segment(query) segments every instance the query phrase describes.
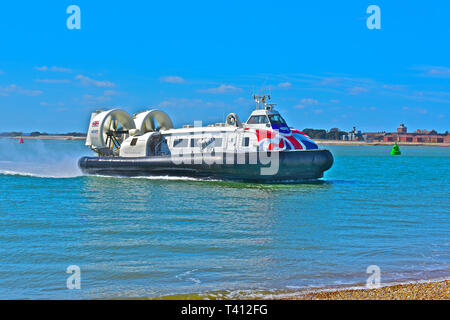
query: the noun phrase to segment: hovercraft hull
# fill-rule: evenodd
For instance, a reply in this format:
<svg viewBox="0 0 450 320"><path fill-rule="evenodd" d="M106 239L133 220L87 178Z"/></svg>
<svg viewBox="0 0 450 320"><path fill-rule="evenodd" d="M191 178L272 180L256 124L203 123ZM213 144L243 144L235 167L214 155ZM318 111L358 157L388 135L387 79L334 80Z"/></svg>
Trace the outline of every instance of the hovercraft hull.
<svg viewBox="0 0 450 320"><path fill-rule="evenodd" d="M327 150L304 150L300 151L276 151L265 153L265 158L260 158L260 153L241 153L214 155L194 155L180 163L170 156L159 156L130 158L122 157L84 157L79 160L79 166L83 173L91 175L124 176L172 176L227 180L252 181L258 182L269 181L301 181L322 178L324 172L332 166L334 160L332 154Z"/></svg>

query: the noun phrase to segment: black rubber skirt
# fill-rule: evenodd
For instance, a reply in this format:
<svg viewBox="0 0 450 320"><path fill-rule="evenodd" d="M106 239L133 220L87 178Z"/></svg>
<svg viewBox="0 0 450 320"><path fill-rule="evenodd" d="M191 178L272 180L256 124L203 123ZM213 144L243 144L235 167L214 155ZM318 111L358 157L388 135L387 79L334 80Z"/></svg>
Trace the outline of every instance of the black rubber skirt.
<svg viewBox="0 0 450 320"><path fill-rule="evenodd" d="M329 150L302 150L300 151L276 151L270 152L211 154L194 154L182 157L170 156L138 157L134 158L114 157L84 157L79 160L79 166L84 174L93 175L122 176L173 176L228 180L253 181L301 181L321 178L326 170L330 169L334 160Z"/></svg>

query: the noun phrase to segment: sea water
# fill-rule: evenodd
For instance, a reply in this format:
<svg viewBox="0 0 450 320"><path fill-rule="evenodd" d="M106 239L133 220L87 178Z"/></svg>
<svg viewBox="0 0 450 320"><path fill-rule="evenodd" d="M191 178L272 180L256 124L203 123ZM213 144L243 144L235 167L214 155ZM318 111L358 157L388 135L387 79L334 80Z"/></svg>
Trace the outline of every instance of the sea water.
<svg viewBox="0 0 450 320"><path fill-rule="evenodd" d="M368 277L367 268L374 265L380 268L381 283L448 278L450 273L450 149L445 147L401 147L402 156L390 156L390 146L327 146L336 158L332 168L320 181L301 184L256 184L176 178L124 178L83 176L77 167L78 157L91 154L82 141L26 140L23 145L12 139L0 139L0 299L71 299L157 297L209 297L228 298L262 297L283 292L293 292L316 288L365 284ZM67 289L67 279L73 275L66 272L71 265L79 266L80 289Z"/></svg>

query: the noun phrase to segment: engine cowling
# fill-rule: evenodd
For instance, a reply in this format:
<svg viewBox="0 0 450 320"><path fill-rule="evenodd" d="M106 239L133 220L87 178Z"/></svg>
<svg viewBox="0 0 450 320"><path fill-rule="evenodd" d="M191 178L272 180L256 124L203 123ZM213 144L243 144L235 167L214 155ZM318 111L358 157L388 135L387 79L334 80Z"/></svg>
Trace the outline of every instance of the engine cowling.
<svg viewBox="0 0 450 320"><path fill-rule="evenodd" d="M99 111L95 113L92 113L90 123L88 134L86 140L86 145L91 147L91 149L102 155L117 155L120 148L120 144L129 136L129 131L136 128L135 123L131 117L126 111L119 109L111 109L113 110Z"/></svg>
<svg viewBox="0 0 450 320"><path fill-rule="evenodd" d="M164 111L153 109L153 110L141 112L134 115L133 118L136 128L140 134L144 134L148 132L155 131L173 129L173 124L170 118Z"/></svg>

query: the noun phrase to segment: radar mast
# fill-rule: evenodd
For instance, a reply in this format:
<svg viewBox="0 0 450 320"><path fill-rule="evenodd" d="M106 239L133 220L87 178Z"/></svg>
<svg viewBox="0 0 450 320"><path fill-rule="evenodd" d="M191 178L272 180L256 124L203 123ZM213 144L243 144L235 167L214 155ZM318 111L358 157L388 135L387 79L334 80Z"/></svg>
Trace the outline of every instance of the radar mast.
<svg viewBox="0 0 450 320"><path fill-rule="evenodd" d="M267 97L264 93L262 96L258 94L254 94L253 97L256 103L256 110L263 109L268 110L272 110L273 108L276 104L270 103L271 97L270 93ZM261 109L261 105L262 103L262 107Z"/></svg>

